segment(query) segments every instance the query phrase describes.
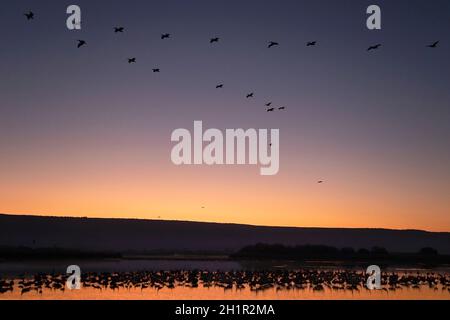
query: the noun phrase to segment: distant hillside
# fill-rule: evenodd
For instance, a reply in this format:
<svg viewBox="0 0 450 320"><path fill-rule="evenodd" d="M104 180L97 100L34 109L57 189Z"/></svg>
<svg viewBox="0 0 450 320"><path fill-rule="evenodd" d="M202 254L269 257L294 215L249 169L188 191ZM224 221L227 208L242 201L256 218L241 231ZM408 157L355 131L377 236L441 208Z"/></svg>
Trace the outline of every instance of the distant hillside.
<svg viewBox="0 0 450 320"><path fill-rule="evenodd" d="M34 248L46 248L55 247L90 251L141 252L156 250L197 251L220 251L233 252L247 245L259 243L293 245L311 244L316 245L327 245L337 247L370 248L375 246L384 247L391 252L415 252L424 247L433 247L443 254L450 254L450 232L440 233L410 230L365 229L307 228L270 227L230 224L150 220L74 218L0 215L0 246L24 246Z"/></svg>

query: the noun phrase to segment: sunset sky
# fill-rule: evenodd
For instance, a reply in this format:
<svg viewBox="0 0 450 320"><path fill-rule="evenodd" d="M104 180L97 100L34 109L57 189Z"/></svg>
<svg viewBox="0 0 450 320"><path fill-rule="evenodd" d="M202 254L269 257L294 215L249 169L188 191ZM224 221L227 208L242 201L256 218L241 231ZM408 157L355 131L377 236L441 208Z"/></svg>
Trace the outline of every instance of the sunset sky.
<svg viewBox="0 0 450 320"><path fill-rule="evenodd" d="M19 1L0 1L0 209L0 213L69 216L110 217L227 222L259 225L417 229L450 232L450 4L449 0L393 1L286 1L229 0L189 1ZM204 128L280 128L280 170L277 176L260 176L258 166L175 166L170 159L172 130L179 128L193 129L193 120L202 120ZM82 8L82 31L69 31L66 27L66 7L76 3ZM375 3L382 8L382 31L369 31L366 27L366 7ZM270 101L288 110L266 113L264 104ZM36 18L28 22L23 14L31 9ZM88 46L77 49L77 38L87 41ZM125 26L124 34L113 33L114 26ZM368 46L382 43L381 49L367 52ZM277 41L281 46L267 49L268 41ZM172 33L172 39L160 40L161 33ZM306 47L306 41L319 41L316 47ZM425 47L439 39L439 46L433 49ZM220 37L219 43L209 44L209 38ZM128 64L127 58L137 57L137 64ZM253 99L244 98L250 92L256 93ZM219 82L224 84L224 89L214 89ZM152 68L161 68L161 73L152 73Z"/></svg>

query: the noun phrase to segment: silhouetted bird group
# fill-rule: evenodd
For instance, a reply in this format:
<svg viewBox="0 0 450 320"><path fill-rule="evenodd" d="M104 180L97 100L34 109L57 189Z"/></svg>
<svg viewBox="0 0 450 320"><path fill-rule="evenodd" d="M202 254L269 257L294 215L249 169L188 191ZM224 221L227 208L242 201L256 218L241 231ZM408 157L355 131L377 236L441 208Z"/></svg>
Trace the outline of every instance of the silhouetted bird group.
<svg viewBox="0 0 450 320"><path fill-rule="evenodd" d="M369 293L373 292L365 286L369 275L364 272L353 270L331 270L301 269L299 270L265 270L215 271L183 270L98 273L91 272L82 274L81 283L83 289L92 288L100 293L104 291L137 290L153 289L158 291L164 288L171 289L178 287L198 288L201 284L204 288L216 287L225 290L249 290L256 293L268 290L309 290L313 292L334 291L349 291L353 293L364 290ZM407 289L420 290L425 287L437 292L450 293L450 275L446 273L425 272L427 273L387 272L381 274L381 292L387 293ZM12 279L0 279L0 294L14 293L16 289L21 295L33 293L41 295L54 291L65 292L68 275L45 274L41 273L28 278Z"/></svg>
<svg viewBox="0 0 450 320"><path fill-rule="evenodd" d="M32 11L30 11L24 14L27 20L33 20L35 15ZM77 40L77 49L82 47L87 46L87 42L84 40ZM123 26L115 26L114 29L114 33L123 33L125 29ZM269 41L267 47L269 49L280 45L279 42L273 41ZM379 44L369 46L366 51L373 51L378 49L383 45ZM171 38L172 35L169 33L164 33L160 35L162 40ZM272 112L276 110L276 108L271 107L271 102L265 105L267 106L266 112ZM312 47L317 45L317 41L308 41L306 44L307 47ZM218 37L214 37L209 40L211 44L219 42L220 38ZM431 48L435 48L439 45L439 40L429 45L426 46ZM135 57L127 59L129 64L136 63L136 58ZM246 99L255 97L253 92L246 95ZM159 73L161 69L157 68L152 68L153 73ZM224 87L224 84L218 84L215 89L220 89ZM281 107L277 110L285 110L285 107Z"/></svg>

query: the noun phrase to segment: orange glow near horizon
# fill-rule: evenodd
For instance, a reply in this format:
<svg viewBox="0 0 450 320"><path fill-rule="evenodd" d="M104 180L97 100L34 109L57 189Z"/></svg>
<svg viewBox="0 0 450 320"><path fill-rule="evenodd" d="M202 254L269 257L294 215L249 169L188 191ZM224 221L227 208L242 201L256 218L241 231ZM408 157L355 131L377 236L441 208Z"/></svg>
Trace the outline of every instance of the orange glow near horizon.
<svg viewBox="0 0 450 320"><path fill-rule="evenodd" d="M74 157L64 163L44 158L38 159L30 168L30 163L15 163L14 174L6 174L0 183L0 212L8 214L32 214L50 216L81 216L107 218L127 218L181 220L275 226L416 229L432 231L450 231L450 221L448 211L450 204L445 192L427 191L427 181L420 179L420 184L405 180L406 172L400 173L403 178L393 179L388 185L381 176L367 172L351 163L348 168L343 166L337 172L327 168L325 183L317 184L318 177L305 170L292 170L293 162L281 162L282 168L277 176L269 177L260 176L256 166L173 166L168 159L163 159L156 165L148 166L130 149L128 153L109 155L109 161L100 157L80 158ZM159 154L169 153L160 150Z"/></svg>

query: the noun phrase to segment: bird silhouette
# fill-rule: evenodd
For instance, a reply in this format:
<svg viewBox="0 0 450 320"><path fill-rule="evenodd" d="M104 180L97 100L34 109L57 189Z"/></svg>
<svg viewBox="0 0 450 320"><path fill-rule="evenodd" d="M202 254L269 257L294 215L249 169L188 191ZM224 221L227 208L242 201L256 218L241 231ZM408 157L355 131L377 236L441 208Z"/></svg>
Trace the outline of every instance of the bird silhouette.
<svg viewBox="0 0 450 320"><path fill-rule="evenodd" d="M368 51L375 50L379 48L380 46L381 48L381 44L376 44L378 45L371 46L366 50Z"/></svg>
<svg viewBox="0 0 450 320"><path fill-rule="evenodd" d="M28 11L30 12L23 14L26 16L27 20L30 20L34 19L34 13L32 11Z"/></svg>
<svg viewBox="0 0 450 320"><path fill-rule="evenodd" d="M136 58L128 58L128 62L129 64L134 63L136 63Z"/></svg>
<svg viewBox="0 0 450 320"><path fill-rule="evenodd" d="M321 184L325 182L322 180L320 180L316 183Z"/></svg>
<svg viewBox="0 0 450 320"><path fill-rule="evenodd" d="M87 45L86 41L82 40L76 40L78 41L77 48L81 48L83 46Z"/></svg>
<svg viewBox="0 0 450 320"><path fill-rule="evenodd" d="M124 29L124 27L115 27L114 30L115 33L123 33Z"/></svg>
<svg viewBox="0 0 450 320"><path fill-rule="evenodd" d="M268 107L267 112L273 112L275 108L271 107L273 108L269 108Z"/></svg>
<svg viewBox="0 0 450 320"><path fill-rule="evenodd" d="M307 46L309 47L310 46L315 46L317 42L315 41L311 41L313 42L307 42Z"/></svg>
<svg viewBox="0 0 450 320"><path fill-rule="evenodd" d="M215 37L217 38L212 38L210 39L210 43L219 42L219 39L221 38Z"/></svg>
<svg viewBox="0 0 450 320"><path fill-rule="evenodd" d="M161 36L162 41L164 39L167 39L171 37L171 34L167 33L163 34Z"/></svg>
<svg viewBox="0 0 450 320"><path fill-rule="evenodd" d="M246 95L246 98L252 98L254 95L254 93L250 93Z"/></svg>
<svg viewBox="0 0 450 320"><path fill-rule="evenodd" d="M437 41L432 44L427 46L427 47L432 48L436 48L440 41Z"/></svg>
<svg viewBox="0 0 450 320"><path fill-rule="evenodd" d="M266 107L270 107L272 103L273 102L269 102L265 104Z"/></svg>
<svg viewBox="0 0 450 320"><path fill-rule="evenodd" d="M151 70L155 73L159 73L160 71L160 69L158 68L156 68Z"/></svg>
<svg viewBox="0 0 450 320"><path fill-rule="evenodd" d="M223 84L220 84L216 86L216 89L223 88Z"/></svg>
<svg viewBox="0 0 450 320"><path fill-rule="evenodd" d="M269 48L274 47L272 46L277 46L280 44L277 42L270 41L268 47Z"/></svg>
<svg viewBox="0 0 450 320"><path fill-rule="evenodd" d="M285 110L287 108L285 107L279 107L278 110Z"/></svg>

